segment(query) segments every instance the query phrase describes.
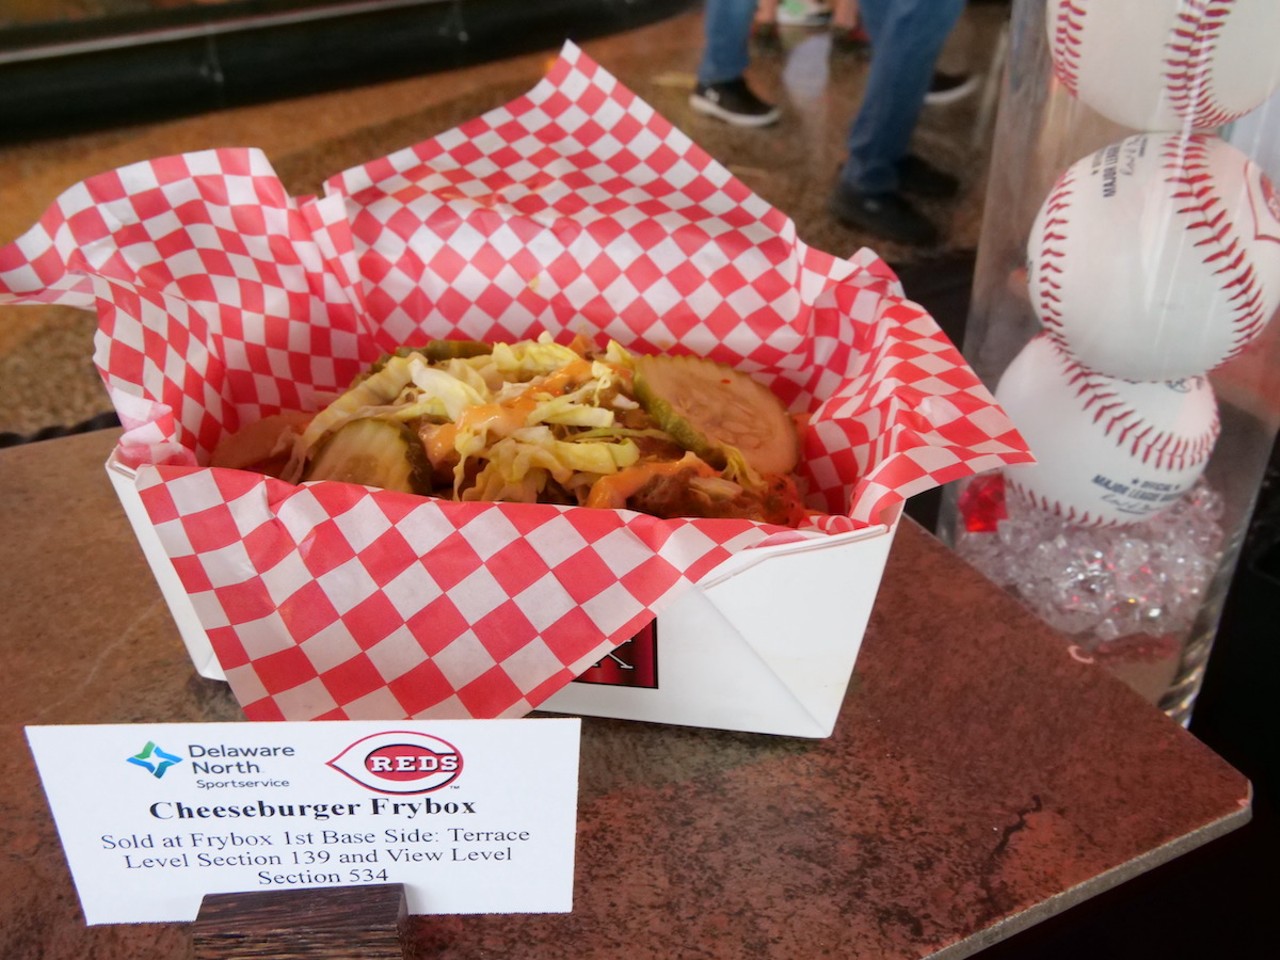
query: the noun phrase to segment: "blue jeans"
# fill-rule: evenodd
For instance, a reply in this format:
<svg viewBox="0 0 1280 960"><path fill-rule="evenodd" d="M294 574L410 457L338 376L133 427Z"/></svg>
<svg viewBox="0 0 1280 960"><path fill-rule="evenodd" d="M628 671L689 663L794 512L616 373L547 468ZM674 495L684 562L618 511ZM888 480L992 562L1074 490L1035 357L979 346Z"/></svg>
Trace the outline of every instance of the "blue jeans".
<svg viewBox="0 0 1280 960"><path fill-rule="evenodd" d="M707 0L704 15L704 47L697 73L698 83L705 85L727 82L742 76L748 67L750 34L758 0Z"/></svg>
<svg viewBox="0 0 1280 960"><path fill-rule="evenodd" d="M863 102L847 137L848 157L840 175L842 186L861 193L887 193L898 187L897 165L906 155L942 47L964 9L964 0L861 0L859 8L864 26L871 40L872 55Z"/></svg>

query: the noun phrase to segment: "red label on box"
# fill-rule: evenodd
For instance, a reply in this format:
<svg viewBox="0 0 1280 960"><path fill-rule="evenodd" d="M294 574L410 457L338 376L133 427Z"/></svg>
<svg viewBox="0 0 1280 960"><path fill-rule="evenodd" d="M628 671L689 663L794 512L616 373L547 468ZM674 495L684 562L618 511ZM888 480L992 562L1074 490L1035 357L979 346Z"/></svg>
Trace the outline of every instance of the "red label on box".
<svg viewBox="0 0 1280 960"><path fill-rule="evenodd" d="M616 648L577 677L574 682L578 682L657 689L657 630L655 619L633 637Z"/></svg>

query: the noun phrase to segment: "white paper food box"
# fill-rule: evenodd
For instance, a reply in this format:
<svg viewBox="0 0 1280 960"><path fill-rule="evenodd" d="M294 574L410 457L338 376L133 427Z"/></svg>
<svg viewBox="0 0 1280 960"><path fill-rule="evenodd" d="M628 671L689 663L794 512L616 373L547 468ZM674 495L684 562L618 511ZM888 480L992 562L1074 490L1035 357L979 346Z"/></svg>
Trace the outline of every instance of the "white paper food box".
<svg viewBox="0 0 1280 960"><path fill-rule="evenodd" d="M677 599L656 621L655 686L575 681L542 703L538 709L554 712L813 738L830 737L842 705L897 526L896 522L829 537L756 548L737 553ZM134 484L134 471L111 458L106 464L108 474L169 607L197 673L211 680L226 679L210 642L142 504Z"/></svg>

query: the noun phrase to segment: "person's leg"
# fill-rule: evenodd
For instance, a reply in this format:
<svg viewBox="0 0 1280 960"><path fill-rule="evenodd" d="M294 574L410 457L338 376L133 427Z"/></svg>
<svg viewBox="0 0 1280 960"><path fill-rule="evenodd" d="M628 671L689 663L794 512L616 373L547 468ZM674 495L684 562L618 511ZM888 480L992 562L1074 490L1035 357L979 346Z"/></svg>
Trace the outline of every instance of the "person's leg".
<svg viewBox="0 0 1280 960"><path fill-rule="evenodd" d="M928 246L938 240L938 229L897 192L901 181L909 177L917 192L939 195L956 187L955 180L908 154L908 149L932 75L936 57L963 10L964 0L860 0L862 21L871 39L872 59L862 105L849 131L847 158L830 202L830 209L840 222L898 242Z"/></svg>
<svg viewBox="0 0 1280 960"><path fill-rule="evenodd" d="M749 46L751 29L756 9L756 0L707 0L704 17L705 44L697 75L697 83L689 102L694 110L738 126L757 127L774 123L780 116L778 108L761 100L746 83L745 73L749 64Z"/></svg>
<svg viewBox="0 0 1280 960"><path fill-rule="evenodd" d="M704 47L697 73L699 85L710 86L731 81L743 76L749 64L749 39L756 8L756 0L707 0L704 16Z"/></svg>
<svg viewBox="0 0 1280 960"><path fill-rule="evenodd" d="M852 125L847 142L848 158L841 173L842 186L862 194L889 194L898 188L898 166L905 157L933 74L936 58L964 8L964 0L861 0L860 9L864 26L871 38L872 56L863 102Z"/></svg>
<svg viewBox="0 0 1280 960"><path fill-rule="evenodd" d="M752 26L751 36L760 46L770 49L776 48L780 42L780 37L777 21L779 0L759 0Z"/></svg>
<svg viewBox="0 0 1280 960"><path fill-rule="evenodd" d="M850 30L860 25L858 0L835 0L831 21L832 27Z"/></svg>
<svg viewBox="0 0 1280 960"><path fill-rule="evenodd" d="M857 0L836 0L831 21L832 49L838 52L852 52L863 56L869 47L869 37L862 25Z"/></svg>

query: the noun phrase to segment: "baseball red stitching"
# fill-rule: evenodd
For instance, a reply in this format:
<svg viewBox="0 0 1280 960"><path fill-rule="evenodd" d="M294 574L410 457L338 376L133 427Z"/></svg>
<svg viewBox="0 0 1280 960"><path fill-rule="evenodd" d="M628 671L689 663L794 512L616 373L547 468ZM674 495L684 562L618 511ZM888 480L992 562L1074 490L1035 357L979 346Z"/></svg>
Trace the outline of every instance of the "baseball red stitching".
<svg viewBox="0 0 1280 960"><path fill-rule="evenodd" d="M1054 67L1055 73L1072 95L1076 95L1080 68L1080 48L1082 44L1081 33L1083 29L1086 12L1070 0L1064 0L1058 6L1054 24L1053 37Z"/></svg>
<svg viewBox="0 0 1280 960"><path fill-rule="evenodd" d="M1058 180L1045 202L1045 218L1041 227L1040 252L1036 277L1040 318L1043 325L1056 331L1062 328L1062 276L1064 269L1061 263L1066 251L1058 245L1066 241L1067 213L1071 207L1075 179L1073 169L1069 168Z"/></svg>
<svg viewBox="0 0 1280 960"><path fill-rule="evenodd" d="M1095 515L1087 511L1078 512L1075 507L1064 507L1061 503L1029 490L1006 474L1006 480L1017 493L1041 511L1049 513L1067 522L1080 526L1090 526L1095 527L1112 524L1115 522L1104 517Z"/></svg>
<svg viewBox="0 0 1280 960"><path fill-rule="evenodd" d="M1231 0L1185 0L1185 6L1179 9L1175 24L1166 43L1163 74L1171 106L1179 117L1189 121L1198 129L1217 127L1233 120L1238 114L1217 103L1213 84L1213 60L1221 30L1234 4Z"/></svg>
<svg viewBox="0 0 1280 960"><path fill-rule="evenodd" d="M1116 392L1114 379L1104 377L1085 367L1054 344L1054 349L1063 365L1068 385L1075 388L1075 396L1082 401L1081 410L1093 414L1093 421L1102 427L1103 435L1111 438L1120 449L1127 449L1130 455L1142 463L1161 470L1182 471L1203 463L1213 450L1220 428L1216 409L1209 426L1196 437L1181 437L1169 431L1158 430L1142 418L1141 414L1125 403Z"/></svg>
<svg viewBox="0 0 1280 960"><path fill-rule="evenodd" d="M1200 249L1204 263L1212 269L1227 297L1232 311L1230 321L1234 336L1233 345L1222 361L1231 358L1259 333L1268 320L1263 286L1248 255L1235 230L1230 214L1217 191L1209 166L1209 138L1202 134L1184 139L1173 137L1167 139L1162 151L1167 182L1173 189L1171 196L1178 214L1187 217L1186 233L1193 236L1193 246Z"/></svg>

